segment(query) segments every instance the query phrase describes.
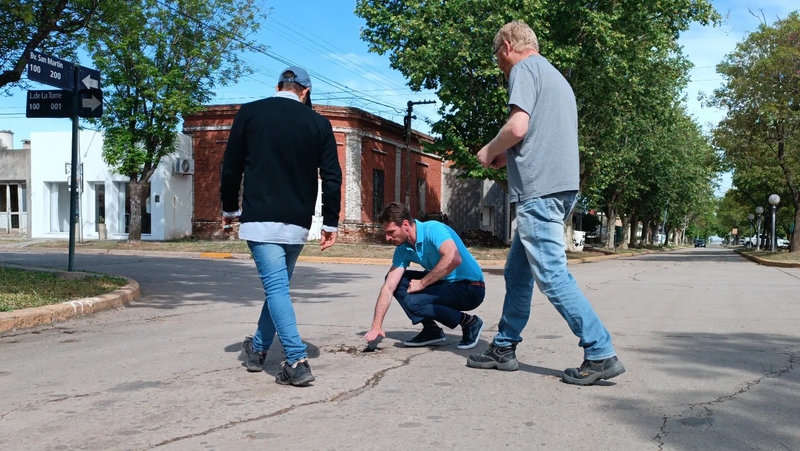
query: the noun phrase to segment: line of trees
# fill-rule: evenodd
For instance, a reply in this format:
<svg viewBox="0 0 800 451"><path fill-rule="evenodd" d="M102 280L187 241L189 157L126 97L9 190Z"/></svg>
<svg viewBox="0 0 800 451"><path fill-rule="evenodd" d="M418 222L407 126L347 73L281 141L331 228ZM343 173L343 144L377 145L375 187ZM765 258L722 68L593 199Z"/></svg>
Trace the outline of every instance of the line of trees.
<svg viewBox="0 0 800 451"><path fill-rule="evenodd" d="M770 25L763 21L756 31L749 34L716 68L724 80L723 86L715 91L707 103L725 110L726 116L713 131L714 144L722 150L724 163L733 175L732 180L736 189L728 193L720 206L719 228L750 230L747 217L758 205L769 211L768 197L777 193L781 199L777 213L776 227L778 236L790 236L791 252L800 252L800 175L800 14L796 11Z"/></svg>
<svg viewBox="0 0 800 451"><path fill-rule="evenodd" d="M473 155L495 135L507 117L507 94L502 73L491 60L492 39L501 26L511 20L522 20L531 25L540 39L541 54L562 71L575 91L579 113L581 156L581 189L585 206L602 210L611 221L621 217L626 234L621 247L637 243L630 226L643 223L651 238L662 223L678 241L692 223L714 211L713 183L721 167L719 156L694 119L685 112L682 95L691 66L678 43L679 34L693 23L710 25L720 18L707 0L673 0L654 2L564 2L553 0L503 0L430 2L422 0L358 0L356 13L367 21L362 36L373 52L389 55L392 66L406 77L412 89L435 89L441 101L440 119L432 124L432 131L440 137L430 149L457 163L467 177L486 178L504 183L504 171L482 169ZM614 227L608 227L607 247L614 247Z"/></svg>

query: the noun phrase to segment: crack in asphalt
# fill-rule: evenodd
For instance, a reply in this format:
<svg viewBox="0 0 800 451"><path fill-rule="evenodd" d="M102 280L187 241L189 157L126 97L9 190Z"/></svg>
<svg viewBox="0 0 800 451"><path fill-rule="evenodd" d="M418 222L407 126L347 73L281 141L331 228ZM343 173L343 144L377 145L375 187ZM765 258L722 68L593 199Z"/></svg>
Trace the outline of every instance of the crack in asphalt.
<svg viewBox="0 0 800 451"><path fill-rule="evenodd" d="M608 284L614 282L623 282L627 280L639 282L644 281L644 280L637 278L652 271L648 270L639 270L639 271L629 275L623 276L617 279L608 279L603 281L590 284L586 286L586 289L595 291L599 289L594 286L600 286Z"/></svg>
<svg viewBox="0 0 800 451"><path fill-rule="evenodd" d="M781 272L791 277L798 279L800 279L800 275L796 275L789 272L784 269L780 269L779 272Z"/></svg>
<svg viewBox="0 0 800 451"><path fill-rule="evenodd" d="M697 408L703 408L705 412L701 418L706 419L711 418L712 412L709 406L722 403L726 401L731 400L740 395L748 392L765 379L777 378L793 370L796 359L800 356L798 353L778 353L789 356L788 364L785 368L775 371L770 371L757 379L748 382L732 394L721 396L711 401L693 404L689 404L689 408L675 415L666 415L662 418L662 422L658 433L653 439L658 445L658 450L662 451L665 444L664 440L668 434L666 430L668 420L675 418L680 418ZM710 421L706 430L711 427Z"/></svg>
<svg viewBox="0 0 800 451"><path fill-rule="evenodd" d="M200 432L172 438L161 442L143 450L159 447L187 439L203 436L240 425L275 417L294 411L300 408L314 405L331 403L336 402L343 402L352 399L377 386L382 379L389 371L409 365L413 358L422 355L433 352L433 349L428 349L427 351L412 355L405 358L397 365L380 370L373 374L362 386L341 392L327 399L320 399L299 404L289 406L270 413L251 418L233 421Z"/></svg>

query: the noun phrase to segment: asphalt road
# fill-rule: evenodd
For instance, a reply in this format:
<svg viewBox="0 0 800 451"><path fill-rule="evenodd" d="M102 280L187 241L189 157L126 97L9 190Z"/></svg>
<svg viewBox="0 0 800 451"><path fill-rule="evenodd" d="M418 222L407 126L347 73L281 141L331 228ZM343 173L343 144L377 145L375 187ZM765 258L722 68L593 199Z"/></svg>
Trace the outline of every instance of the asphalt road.
<svg viewBox="0 0 800 451"><path fill-rule="evenodd" d="M460 330L448 332L448 345L436 348L404 348L399 342L417 333L396 304L390 309L386 324L388 335L376 352L365 353L363 335L370 325L374 301L387 268L336 264L298 264L293 282L295 308L317 380L312 388L279 387L271 374L246 372L238 355L242 338L253 331L263 296L252 261L77 254L76 269L130 276L141 284L142 298L126 307L43 328L0 336L0 450L229 450L252 449L365 450L447 449L470 450L523 449L720 450L800 450L800 376L797 369L800 347L800 270L759 266L717 246L576 265L569 267L610 331L626 373L601 385L580 388L562 383L557 376L564 368L581 364L582 353L567 326L540 292L533 296L532 316L517 352L522 368L514 373L466 368L464 359L471 351L456 350ZM487 300L476 311L488 324L476 351L483 351L496 330L505 289L499 268L487 269ZM0 262L66 268L66 255L0 250ZM268 373L276 373L282 355L277 339L268 356Z"/></svg>

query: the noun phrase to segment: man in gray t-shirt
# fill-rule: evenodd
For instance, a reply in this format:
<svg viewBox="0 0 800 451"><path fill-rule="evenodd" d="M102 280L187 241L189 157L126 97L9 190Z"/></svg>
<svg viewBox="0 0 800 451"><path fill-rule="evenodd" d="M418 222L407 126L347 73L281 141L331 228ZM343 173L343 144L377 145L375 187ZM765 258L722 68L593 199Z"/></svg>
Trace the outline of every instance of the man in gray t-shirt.
<svg viewBox="0 0 800 451"><path fill-rule="evenodd" d="M507 167L510 201L515 204L517 226L508 255L504 273L506 288L503 310L497 333L487 351L468 356L468 367L511 371L519 369L515 351L530 315L531 299L535 283L564 318L584 349L584 361L580 367L566 369L562 375L563 382L579 385L589 385L601 380L613 378L625 372L625 368L616 356L609 334L567 268L564 238L564 223L575 204L579 185L579 165L577 111L573 91L562 75L539 53L538 41L534 32L523 22L510 22L499 31L494 40L493 56L509 81L509 118L496 137L479 151L477 157L484 167Z"/></svg>
<svg viewBox="0 0 800 451"><path fill-rule="evenodd" d="M534 54L516 63L509 72L509 105L512 109L516 106L529 116L527 132L521 141L508 150L509 155L507 168L509 187L510 202L521 202L555 193L567 191L579 191L579 164L577 110L573 91L564 77L542 55Z"/></svg>

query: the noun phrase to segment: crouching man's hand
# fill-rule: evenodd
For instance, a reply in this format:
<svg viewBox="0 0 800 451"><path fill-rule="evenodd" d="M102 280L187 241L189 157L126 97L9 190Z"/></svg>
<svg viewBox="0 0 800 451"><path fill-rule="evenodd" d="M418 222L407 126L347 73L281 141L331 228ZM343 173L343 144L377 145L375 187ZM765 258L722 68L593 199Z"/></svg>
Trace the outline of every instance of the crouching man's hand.
<svg viewBox="0 0 800 451"><path fill-rule="evenodd" d="M369 342L376 340L379 336L385 338L385 332L380 328L373 328L365 334L365 339Z"/></svg>

